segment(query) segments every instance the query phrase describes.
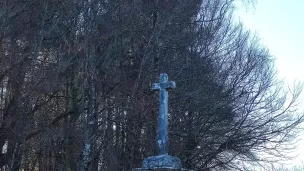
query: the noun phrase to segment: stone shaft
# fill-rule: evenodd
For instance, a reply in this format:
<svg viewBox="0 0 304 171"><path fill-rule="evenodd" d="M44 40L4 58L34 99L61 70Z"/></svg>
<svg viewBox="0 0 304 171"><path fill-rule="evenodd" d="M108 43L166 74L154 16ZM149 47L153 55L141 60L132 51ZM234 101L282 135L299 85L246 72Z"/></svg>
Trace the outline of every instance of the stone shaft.
<svg viewBox="0 0 304 171"><path fill-rule="evenodd" d="M159 112L158 121L157 140L157 149L158 155L167 155L168 153L168 93L167 89L175 88L175 82L171 81L168 81L168 77L167 74L161 74L160 77L160 83L154 83L152 89L154 90L158 90L160 91L159 98Z"/></svg>

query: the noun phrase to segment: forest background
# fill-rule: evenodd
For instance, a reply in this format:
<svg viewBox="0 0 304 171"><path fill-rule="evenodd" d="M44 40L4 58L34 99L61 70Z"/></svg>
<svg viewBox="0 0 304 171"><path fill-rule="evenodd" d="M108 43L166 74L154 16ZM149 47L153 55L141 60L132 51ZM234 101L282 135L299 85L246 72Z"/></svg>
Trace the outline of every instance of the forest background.
<svg viewBox="0 0 304 171"><path fill-rule="evenodd" d="M251 7L253 1L217 0L190 0L186 1L174 0L111 0L35 0L21 1L1 0L0 5L0 145L2 149L0 155L0 168L14 171L23 170L27 171L36 170L50 171L55 170L113 170L128 171L141 165L143 159L155 154L155 142L158 110L157 93L150 91L151 84L158 80L159 73L166 72L177 84L177 89L170 92L169 105L169 118L170 154L181 157L184 167L195 170L247 170L257 166L269 168L279 159L285 159L288 150L293 148L293 141L304 118L300 111L298 98L302 89L300 83L287 90L283 81L277 78L274 59L265 46L260 43L258 36L246 29L241 22L235 22L234 18L236 3L240 2L247 7Z"/></svg>

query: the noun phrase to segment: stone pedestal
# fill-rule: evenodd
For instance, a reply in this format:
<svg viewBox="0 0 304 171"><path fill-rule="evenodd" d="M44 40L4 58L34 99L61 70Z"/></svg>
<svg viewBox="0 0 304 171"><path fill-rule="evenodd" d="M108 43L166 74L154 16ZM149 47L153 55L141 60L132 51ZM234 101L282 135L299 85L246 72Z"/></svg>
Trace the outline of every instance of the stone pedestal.
<svg viewBox="0 0 304 171"><path fill-rule="evenodd" d="M193 170L183 169L176 169L164 168L154 169L150 169L136 168L137 169L133 169L133 171L191 171Z"/></svg>
<svg viewBox="0 0 304 171"><path fill-rule="evenodd" d="M180 159L176 157L168 155L158 155L160 156L155 156L149 157L143 161L143 165L142 168L138 168L132 170L134 171L189 171L191 170L183 169L182 166Z"/></svg>

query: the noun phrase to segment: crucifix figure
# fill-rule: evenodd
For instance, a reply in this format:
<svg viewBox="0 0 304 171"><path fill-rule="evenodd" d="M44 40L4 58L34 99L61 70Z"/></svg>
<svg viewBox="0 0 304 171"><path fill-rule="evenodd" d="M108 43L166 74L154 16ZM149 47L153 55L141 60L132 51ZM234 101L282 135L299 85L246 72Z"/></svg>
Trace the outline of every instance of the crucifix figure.
<svg viewBox="0 0 304 171"><path fill-rule="evenodd" d="M158 121L157 140L157 149L158 155L168 155L168 89L171 89L176 87L176 85L174 81L168 81L168 75L164 73L160 75L160 83L154 83L152 86L152 90L158 90L160 91L159 96L159 112Z"/></svg>

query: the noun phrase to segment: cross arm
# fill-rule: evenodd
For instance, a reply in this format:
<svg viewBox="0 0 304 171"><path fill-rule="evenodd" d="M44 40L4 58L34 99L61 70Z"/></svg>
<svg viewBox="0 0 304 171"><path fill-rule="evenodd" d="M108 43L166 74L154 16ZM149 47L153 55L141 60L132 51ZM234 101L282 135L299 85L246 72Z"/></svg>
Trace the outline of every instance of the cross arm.
<svg viewBox="0 0 304 171"><path fill-rule="evenodd" d="M176 88L176 83L173 81L167 81L169 82L161 83L153 83L152 86L152 90L157 90L164 89L168 90L166 89L172 89Z"/></svg>
<svg viewBox="0 0 304 171"><path fill-rule="evenodd" d="M176 83L174 81L170 81L166 83L163 84L165 84L164 87L166 89L175 89L176 87Z"/></svg>
<svg viewBox="0 0 304 171"><path fill-rule="evenodd" d="M157 91L155 90L160 90L161 89L160 84L161 83L153 83L152 86L152 90Z"/></svg>

